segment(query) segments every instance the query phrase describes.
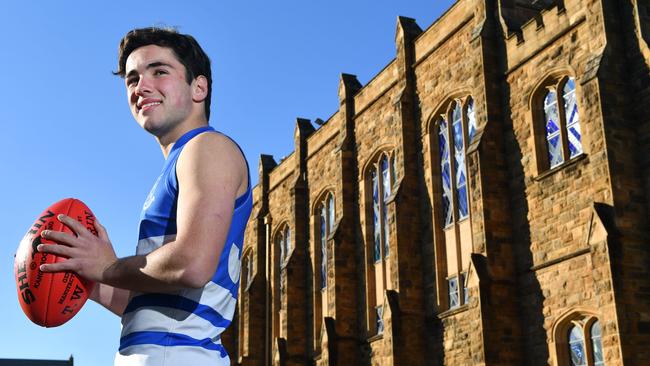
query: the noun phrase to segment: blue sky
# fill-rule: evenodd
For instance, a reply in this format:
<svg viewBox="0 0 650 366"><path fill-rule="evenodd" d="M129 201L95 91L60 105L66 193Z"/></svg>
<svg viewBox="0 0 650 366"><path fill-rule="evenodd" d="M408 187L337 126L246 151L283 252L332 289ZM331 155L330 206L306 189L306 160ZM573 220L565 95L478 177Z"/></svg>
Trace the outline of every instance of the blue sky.
<svg viewBox="0 0 650 366"><path fill-rule="evenodd" d="M251 164L254 184L260 154L272 154L278 161L293 150L293 131L296 117L325 120L338 109L337 90L340 72L355 74L363 85L394 58L396 16L413 17L424 30L450 6L454 0L402 1L379 0L339 1L191 1L182 6L180 1L134 2L121 1L100 2L4 0L0 9L0 33L3 37L0 65L2 85L0 92L0 155L4 160L0 182L1 205L0 278L1 313L0 358L67 359L72 353L78 366L111 366L121 330L118 318L94 303L88 302L77 316L61 327L45 329L31 323L19 308L13 274L13 256L19 242L37 215L54 202L66 197L76 197L87 203L107 229L119 257L134 254L139 213L144 199L164 162L156 141L135 124L128 109L123 81L110 73L116 69L117 42L131 28L156 25L177 26L181 32L194 35L212 59L213 87L211 125L238 140Z"/></svg>

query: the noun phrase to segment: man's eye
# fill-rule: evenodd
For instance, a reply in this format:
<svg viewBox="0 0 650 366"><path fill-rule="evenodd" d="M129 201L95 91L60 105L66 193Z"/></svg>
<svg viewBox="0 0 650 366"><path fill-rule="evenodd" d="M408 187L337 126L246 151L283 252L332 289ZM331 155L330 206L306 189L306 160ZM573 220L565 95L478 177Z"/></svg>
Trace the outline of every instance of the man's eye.
<svg viewBox="0 0 650 366"><path fill-rule="evenodd" d="M127 86L129 86L133 85L137 83L137 79L135 78L130 78L129 80L128 78L126 82Z"/></svg>
<svg viewBox="0 0 650 366"><path fill-rule="evenodd" d="M154 73L154 75L163 75L168 73L164 70L155 70Z"/></svg>

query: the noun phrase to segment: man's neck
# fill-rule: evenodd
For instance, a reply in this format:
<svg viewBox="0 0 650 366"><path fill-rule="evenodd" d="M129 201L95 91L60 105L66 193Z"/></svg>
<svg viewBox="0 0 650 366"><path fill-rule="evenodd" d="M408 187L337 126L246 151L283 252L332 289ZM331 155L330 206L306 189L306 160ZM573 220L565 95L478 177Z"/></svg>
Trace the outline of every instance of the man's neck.
<svg viewBox="0 0 650 366"><path fill-rule="evenodd" d="M177 140L181 137L186 133L194 129L202 127L208 126L208 121L204 119L198 119L191 122L189 121L178 126L173 130L163 136L156 138L160 146L165 159L167 158Z"/></svg>

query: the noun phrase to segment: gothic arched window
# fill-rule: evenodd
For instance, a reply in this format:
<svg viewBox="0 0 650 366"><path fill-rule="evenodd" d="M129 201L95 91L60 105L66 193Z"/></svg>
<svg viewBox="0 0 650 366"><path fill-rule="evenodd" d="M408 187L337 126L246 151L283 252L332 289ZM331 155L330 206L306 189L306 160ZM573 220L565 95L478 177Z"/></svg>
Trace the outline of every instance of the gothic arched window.
<svg viewBox="0 0 650 366"><path fill-rule="evenodd" d="M465 273L469 264L469 257L471 250L471 230L468 218L470 214L467 164L466 160L467 148L476 135L477 125L474 99L470 96L451 101L446 109L441 113L436 122L437 148L440 182L439 196L440 200L439 211L438 228L441 232L439 247L444 248L444 253L439 254L447 261L446 270L442 267L437 274L447 280L446 289L439 289L446 292L448 300L447 307L452 308L462 305L467 302L467 293L465 283Z"/></svg>
<svg viewBox="0 0 650 366"><path fill-rule="evenodd" d="M389 202L395 182L395 155L383 151L368 166L365 172L367 192L369 192L369 208L366 212L370 224L368 228L370 232L368 245L369 261L370 267L367 274L369 280L374 283L369 289L369 295L368 308L369 314L375 314L368 317L372 323L370 329L377 334L383 333L383 297L390 284L388 277L390 266L388 259L390 255L390 221Z"/></svg>
<svg viewBox="0 0 650 366"><path fill-rule="evenodd" d="M576 95L576 86L574 78L569 77L567 78L561 78L558 82L545 86L545 89L542 100L542 107L544 119L544 136L546 151L546 157L539 157L545 160L546 164L542 164L542 168L547 167L550 169L557 167L583 153L582 136L578 106Z"/></svg>
<svg viewBox="0 0 650 366"><path fill-rule="evenodd" d="M600 323L598 319L592 315L577 313L572 313L558 321L558 325L554 327L555 329L553 338L557 348L556 349L557 364L561 366L605 366L603 354L602 337L602 332Z"/></svg>
<svg viewBox="0 0 650 366"><path fill-rule="evenodd" d="M327 287L327 260L328 256L327 247L327 239L333 230L335 222L335 213L334 198L333 194L329 193L318 206L319 219L319 236L320 258L319 264L320 270L320 288L323 289Z"/></svg>

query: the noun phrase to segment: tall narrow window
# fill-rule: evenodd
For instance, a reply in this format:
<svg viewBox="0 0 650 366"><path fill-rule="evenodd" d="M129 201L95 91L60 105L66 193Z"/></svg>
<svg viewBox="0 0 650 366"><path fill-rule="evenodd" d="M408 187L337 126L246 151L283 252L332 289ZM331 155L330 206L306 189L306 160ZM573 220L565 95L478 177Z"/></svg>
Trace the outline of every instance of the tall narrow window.
<svg viewBox="0 0 650 366"><path fill-rule="evenodd" d="M465 219L468 215L468 205L466 179L465 148L465 142L464 140L461 107L459 103L455 103L452 116L453 116L453 131L455 172L456 178L456 189L458 216L459 219Z"/></svg>
<svg viewBox="0 0 650 366"><path fill-rule="evenodd" d="M477 124L475 112L474 107L474 102L473 98L469 97L467 103L467 109L468 131L468 140L470 144L472 142L477 130Z"/></svg>
<svg viewBox="0 0 650 366"><path fill-rule="evenodd" d="M548 151L548 157L551 169L557 166L564 162L559 116L556 94L554 90L549 90L544 100L544 107L546 127L546 136Z"/></svg>
<svg viewBox="0 0 650 366"><path fill-rule="evenodd" d="M373 256L375 263L381 261L382 257L386 258L389 254L389 243L390 235L388 205L388 200L392 192L392 184L394 180L391 175L394 170L390 165L394 160L383 153L378 163L373 165L370 172L372 195L373 235L374 241L374 252Z"/></svg>
<svg viewBox="0 0 650 366"><path fill-rule="evenodd" d="M280 262L283 266L287 260L287 256L290 254L291 246L291 233L289 227L285 225L285 228L281 232L278 237L278 244L280 248Z"/></svg>
<svg viewBox="0 0 650 366"><path fill-rule="evenodd" d="M326 207L322 205L321 209L320 220L320 244L321 256L320 260L321 264L320 266L321 274L321 290L327 286L327 280L326 276L327 270L327 217Z"/></svg>
<svg viewBox="0 0 650 366"><path fill-rule="evenodd" d="M449 299L449 306L450 308L454 308L460 305L459 289L458 278L457 276L453 276L448 280L448 284L449 288L448 287Z"/></svg>
<svg viewBox="0 0 650 366"><path fill-rule="evenodd" d="M591 340L593 356L593 360L594 366L603 366L604 362L602 346L602 336L600 324L597 319L592 325L590 330L591 336Z"/></svg>
<svg viewBox="0 0 650 366"><path fill-rule="evenodd" d="M332 194L328 194L319 205L319 231L320 257L321 289L324 289L327 285L327 260L328 256L327 245L327 239L333 230L335 221L335 213L334 198Z"/></svg>
<svg viewBox="0 0 650 366"><path fill-rule="evenodd" d="M579 114L576 100L575 87L575 82L573 78L569 78L566 82L563 89L564 109L566 117L567 134L570 158L574 158L583 152L581 140L581 135Z"/></svg>
<svg viewBox="0 0 650 366"><path fill-rule="evenodd" d="M372 189L373 205L372 203L373 213L373 223L374 245L374 261L378 263L381 259L381 236L380 213L380 206L379 185L379 181L378 174L374 168L371 173Z"/></svg>
<svg viewBox="0 0 650 366"><path fill-rule="evenodd" d="M276 243L279 247L280 251L280 261L279 265L280 267L279 276L280 274L279 283L279 287L282 292L284 289L286 276L286 272L285 267L288 261L291 251L292 246L291 241L291 231L286 223L277 235Z"/></svg>
<svg viewBox="0 0 650 366"><path fill-rule="evenodd" d="M447 305L450 309L467 303L467 293L463 273L467 271L471 249L471 228L469 220L470 214L467 159L467 146L476 135L477 127L475 103L472 97L468 96L451 101L446 109L437 120L437 137L439 170L440 174L440 186L439 195L441 204L435 204L441 214L436 216L437 224L442 231L437 240L444 241L444 253L440 253L440 257L446 260L446 272L444 266L439 272L440 277L447 279L447 288L439 288L441 292L447 291Z"/></svg>
<svg viewBox="0 0 650 366"><path fill-rule="evenodd" d="M449 144L446 120L443 118L439 124L439 145L440 163L442 183L442 209L444 226L446 226L452 223L453 219L451 208L451 178L450 155Z"/></svg>
<svg viewBox="0 0 650 366"><path fill-rule="evenodd" d="M382 228L383 226L384 257L387 257L389 254L389 238L390 236L388 218L388 206L387 201L391 194L391 180L389 164L387 156L383 156L380 163L380 166L382 174L382 192L383 194L381 206L382 206Z"/></svg>
<svg viewBox="0 0 650 366"><path fill-rule="evenodd" d="M248 290L252 281L253 272L252 263L252 251L248 251L242 258L242 288L246 291Z"/></svg>
<svg viewBox="0 0 650 366"><path fill-rule="evenodd" d="M383 307L384 306L380 305L376 307L376 322L377 334L383 334L384 329L383 314Z"/></svg>
<svg viewBox="0 0 650 366"><path fill-rule="evenodd" d="M333 230L335 222L335 215L334 196L330 194L328 201L328 215L329 219L328 224L328 231L330 234Z"/></svg>
<svg viewBox="0 0 650 366"><path fill-rule="evenodd" d="M372 260L373 265L369 268L367 273L370 281L374 281L374 286L369 286L367 309L370 330L380 334L383 330L382 316L384 296L385 290L390 288L389 276L391 269L388 259L390 254L390 223L389 200L393 192L394 176L395 169L394 165L395 159L394 154L386 153L381 153L376 160L372 161L365 173L367 189L371 195L368 200L369 206L367 210L369 224L368 243L368 261ZM373 312L376 320L373 325L372 318Z"/></svg>
<svg viewBox="0 0 650 366"><path fill-rule="evenodd" d="M320 337L324 318L329 316L328 286L331 286L328 276L328 268L330 264L329 258L331 255L328 248L328 240L334 231L336 219L334 194L327 192L317 199L314 209L314 239L313 255L314 277L312 298L313 304L313 331L314 351L317 355L321 349Z"/></svg>

